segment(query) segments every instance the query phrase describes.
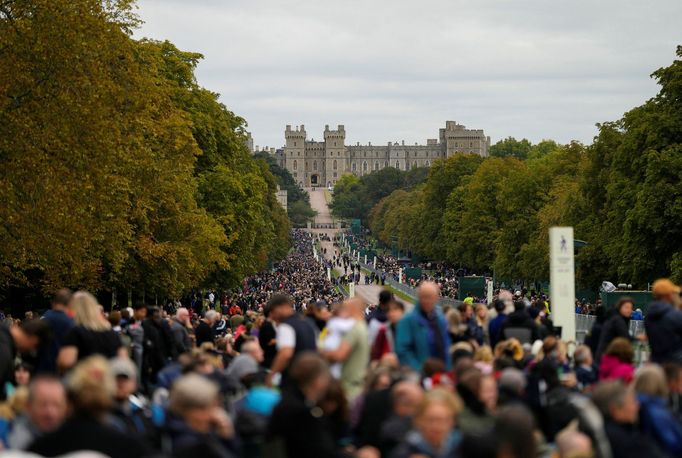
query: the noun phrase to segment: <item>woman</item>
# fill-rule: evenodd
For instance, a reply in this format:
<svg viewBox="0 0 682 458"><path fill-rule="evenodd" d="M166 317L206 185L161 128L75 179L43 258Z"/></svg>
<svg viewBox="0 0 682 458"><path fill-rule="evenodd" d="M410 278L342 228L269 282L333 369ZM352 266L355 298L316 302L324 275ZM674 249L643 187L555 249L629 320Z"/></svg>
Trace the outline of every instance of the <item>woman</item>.
<svg viewBox="0 0 682 458"><path fill-rule="evenodd" d="M461 401L453 394L442 389L436 389L425 394L424 398L418 408L413 421L414 429L406 436L404 441L391 453L391 458L407 458L415 456L434 458L449 458L457 456L456 452L461 438L459 431L455 429L457 416L461 410Z"/></svg>
<svg viewBox="0 0 682 458"><path fill-rule="evenodd" d="M661 448L668 452L670 456L682 456L682 425L675 416L667 405L668 387L664 371L659 365L648 365L641 368L635 377L634 386L640 406L639 415L639 424L644 433L657 441Z"/></svg>
<svg viewBox="0 0 682 458"><path fill-rule="evenodd" d="M67 379L67 391L71 415L58 429L39 438L29 447L29 451L47 457L64 455L73 452L84 450L99 452L113 458L135 458L149 455L149 451L144 444L132 436L121 433L111 428L105 422L112 406L115 389L114 377L106 360L100 356L92 356L76 366Z"/></svg>
<svg viewBox="0 0 682 458"><path fill-rule="evenodd" d="M489 319L488 312L488 307L484 304L481 303L477 304L475 309L476 331L477 341L479 345L489 345L490 343L488 324Z"/></svg>
<svg viewBox="0 0 682 458"><path fill-rule="evenodd" d="M629 340L621 337L618 337L611 342L605 352L600 362L599 373L599 380L606 380L621 379L626 383L632 382L634 371L634 367L632 363L634 355L633 347Z"/></svg>
<svg viewBox="0 0 682 458"><path fill-rule="evenodd" d="M611 315L606 320L601 331L599 343L596 354L597 361L599 360L606 349L613 340L617 338L624 338L630 341L629 327L630 317L632 313L634 303L631 298L621 298L611 313Z"/></svg>
<svg viewBox="0 0 682 458"><path fill-rule="evenodd" d="M118 355L128 356L118 334L112 330L110 324L101 312L101 308L94 296L86 291L80 291L74 294L69 304L70 309L74 312L74 318L76 325L66 335L58 355L57 363L59 368L64 371L70 369L79 361L96 354L101 355L107 358L112 358Z"/></svg>

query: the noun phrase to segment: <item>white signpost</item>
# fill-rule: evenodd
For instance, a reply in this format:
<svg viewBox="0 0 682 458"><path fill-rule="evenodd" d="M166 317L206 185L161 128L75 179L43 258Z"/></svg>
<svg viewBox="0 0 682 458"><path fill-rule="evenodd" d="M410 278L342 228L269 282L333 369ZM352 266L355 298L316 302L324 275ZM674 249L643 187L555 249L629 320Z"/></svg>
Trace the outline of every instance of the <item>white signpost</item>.
<svg viewBox="0 0 682 458"><path fill-rule="evenodd" d="M576 337L575 330L575 284L573 227L552 227L549 232L550 276L550 296L552 316L555 325L562 327L562 340L567 341L574 341Z"/></svg>
<svg viewBox="0 0 682 458"><path fill-rule="evenodd" d="M364 258L364 263L366 266L367 262L367 256L365 253Z"/></svg>
<svg viewBox="0 0 682 458"><path fill-rule="evenodd" d="M355 286L354 282L350 282L352 283L349 283L349 296L350 298L355 297Z"/></svg>
<svg viewBox="0 0 682 458"><path fill-rule="evenodd" d="M403 282L403 270L401 267L399 270L399 284L402 284Z"/></svg>
<svg viewBox="0 0 682 458"><path fill-rule="evenodd" d="M331 273L331 268L327 267L327 275L328 281L331 281L332 276Z"/></svg>
<svg viewBox="0 0 682 458"><path fill-rule="evenodd" d="M378 257L374 256L373 263L373 267L376 271L377 258Z"/></svg>
<svg viewBox="0 0 682 458"><path fill-rule="evenodd" d="M493 302L493 283L492 278L491 280L487 282L487 303L490 304Z"/></svg>

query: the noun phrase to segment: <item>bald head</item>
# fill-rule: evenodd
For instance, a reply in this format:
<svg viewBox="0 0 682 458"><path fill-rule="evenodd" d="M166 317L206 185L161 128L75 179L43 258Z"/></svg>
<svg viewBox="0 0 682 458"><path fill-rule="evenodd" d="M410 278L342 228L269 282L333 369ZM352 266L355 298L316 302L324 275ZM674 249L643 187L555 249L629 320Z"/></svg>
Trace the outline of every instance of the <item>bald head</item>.
<svg viewBox="0 0 682 458"><path fill-rule="evenodd" d="M351 316L356 319L364 319L364 313L366 305L363 301L356 297L348 300L343 304L347 307L349 311Z"/></svg>
<svg viewBox="0 0 682 458"><path fill-rule="evenodd" d="M438 301L440 294L440 289L436 283L429 281L425 281L419 286L418 291L419 304L424 312L429 313L434 310L435 306Z"/></svg>
<svg viewBox="0 0 682 458"><path fill-rule="evenodd" d="M189 320L189 312L186 308L182 307L177 309L175 317L177 321L182 322L180 323L186 324Z"/></svg>

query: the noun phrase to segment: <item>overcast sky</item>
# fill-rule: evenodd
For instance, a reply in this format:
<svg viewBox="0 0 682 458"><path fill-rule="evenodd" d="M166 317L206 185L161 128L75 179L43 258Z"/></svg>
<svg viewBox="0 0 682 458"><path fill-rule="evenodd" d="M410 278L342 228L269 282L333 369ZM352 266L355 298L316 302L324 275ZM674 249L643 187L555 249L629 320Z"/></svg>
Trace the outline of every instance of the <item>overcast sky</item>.
<svg viewBox="0 0 682 458"><path fill-rule="evenodd" d="M548 137L564 143L574 139L590 143L596 132L595 123L617 119L626 111L656 94L658 88L648 75L675 60L675 46L682 43L682 0L297 0L139 0L139 13L145 23L137 35L173 41L180 49L201 52L205 57L197 72L200 85L221 94L221 102L247 120L256 145L282 146L285 124L305 124L309 138L321 139L324 125L345 124L348 142L384 144L388 141L424 142L435 137L446 120L455 120L471 128L483 128L494 142L508 135L538 141Z"/></svg>

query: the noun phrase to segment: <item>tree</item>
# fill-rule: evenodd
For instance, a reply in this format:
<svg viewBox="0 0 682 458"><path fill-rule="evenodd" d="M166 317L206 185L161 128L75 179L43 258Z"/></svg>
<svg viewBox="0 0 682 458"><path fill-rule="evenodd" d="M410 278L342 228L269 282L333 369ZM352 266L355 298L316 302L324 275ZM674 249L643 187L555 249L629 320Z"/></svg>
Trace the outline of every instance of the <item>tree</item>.
<svg viewBox="0 0 682 458"><path fill-rule="evenodd" d="M532 146L531 142L526 139L518 140L511 136L499 141L490 147L490 151L489 152L491 157L514 157L522 160L526 159L531 151Z"/></svg>

